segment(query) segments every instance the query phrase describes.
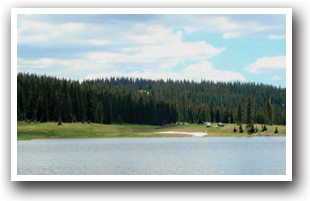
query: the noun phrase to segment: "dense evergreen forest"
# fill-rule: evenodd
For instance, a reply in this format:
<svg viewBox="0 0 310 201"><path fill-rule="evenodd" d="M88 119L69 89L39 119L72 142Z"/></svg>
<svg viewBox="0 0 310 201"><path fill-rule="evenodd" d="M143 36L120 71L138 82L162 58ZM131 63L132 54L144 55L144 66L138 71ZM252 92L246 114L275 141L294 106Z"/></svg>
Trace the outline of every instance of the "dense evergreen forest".
<svg viewBox="0 0 310 201"><path fill-rule="evenodd" d="M105 78L92 80L88 80L81 82L75 80L63 79L47 76L39 76L34 74L22 73L18 73L17 78L17 96L18 100L17 109L17 116L18 120L36 121L44 122L51 121L74 122L92 122L108 124L112 122L160 125L168 124L177 122L200 123L207 121L213 122L234 123L248 123L249 120L254 123L269 124L281 124L285 125L286 97L286 89L263 84L232 82L220 82L204 81L198 82L182 80L177 81L169 80L155 80L127 78Z"/></svg>

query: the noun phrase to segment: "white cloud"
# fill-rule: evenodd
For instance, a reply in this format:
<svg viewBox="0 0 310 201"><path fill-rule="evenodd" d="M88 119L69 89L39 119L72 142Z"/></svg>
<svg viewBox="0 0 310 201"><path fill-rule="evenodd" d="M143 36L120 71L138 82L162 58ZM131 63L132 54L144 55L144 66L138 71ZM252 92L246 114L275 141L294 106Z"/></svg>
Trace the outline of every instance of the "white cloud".
<svg viewBox="0 0 310 201"><path fill-rule="evenodd" d="M280 80L282 79L278 76L275 76L271 79L273 80L277 80L275 81Z"/></svg>
<svg viewBox="0 0 310 201"><path fill-rule="evenodd" d="M275 57L268 57L258 58L255 63L249 64L244 70L248 71L251 73L259 74L262 73L268 73L274 71L285 71L286 67L286 56L277 56Z"/></svg>
<svg viewBox="0 0 310 201"><path fill-rule="evenodd" d="M276 36L274 33L280 32L283 27L278 24L266 21L262 22L262 21L259 22L250 18L251 19L242 18L242 20L238 19L235 19L231 16L216 16L212 15L208 17L199 15L196 17L189 17L185 18L184 22L183 22L185 33L190 34L202 30L209 32L219 32L223 34L223 38L230 38L249 37L262 36L266 36L270 35ZM271 37L270 39L275 39L271 36Z"/></svg>
<svg viewBox="0 0 310 201"><path fill-rule="evenodd" d="M237 38L242 36L244 35L240 32L227 32L229 33L224 33L223 36L223 38L228 38L226 39L231 38Z"/></svg>
<svg viewBox="0 0 310 201"><path fill-rule="evenodd" d="M219 54L225 50L225 48L219 48L213 47L213 46L201 41L192 43L187 42L183 42L180 40L174 42L161 45L146 46L142 47L142 51L136 56L138 57L154 59L164 58L193 59L207 59Z"/></svg>
<svg viewBox="0 0 310 201"><path fill-rule="evenodd" d="M144 65L144 68L170 68L175 66L180 63L183 63L187 61L202 61L210 58L223 52L226 48L217 48L204 42L196 42L192 43L186 42L182 42L178 36L175 36L174 40L168 41L164 44L150 45L146 45L138 46L134 48L124 48L122 52L118 52L114 53L110 52L90 52L86 54L86 58L95 61L102 63L108 63L112 65L114 63L135 63L140 65Z"/></svg>
<svg viewBox="0 0 310 201"><path fill-rule="evenodd" d="M284 39L287 37L284 35L269 35L268 38L271 39Z"/></svg>
<svg viewBox="0 0 310 201"><path fill-rule="evenodd" d="M27 59L18 59L18 67L26 69L27 68L56 68L61 67L64 71L66 70L72 72L87 71L91 71L99 73L105 69L114 69L121 70L125 68L136 68L142 65L144 70L167 69L183 63L187 61L202 61L218 54L225 50L225 48L216 48L203 42L189 43L178 42L169 44L146 46L142 46L136 54L127 54L127 52L116 53L110 52L91 52L87 53L82 57L78 59L60 59L42 58L33 60Z"/></svg>
<svg viewBox="0 0 310 201"><path fill-rule="evenodd" d="M245 77L240 73L238 73L230 71L225 71L217 69L214 69L211 63L207 61L206 61L199 63L190 65L185 68L181 71L182 75L184 75L196 80L203 79L207 80L220 81L234 81L238 80L241 81L245 81Z"/></svg>
<svg viewBox="0 0 310 201"><path fill-rule="evenodd" d="M196 32L200 30L199 29L195 27L187 26L185 26L184 29L187 34L191 34Z"/></svg>
<svg viewBox="0 0 310 201"><path fill-rule="evenodd" d="M60 45L74 43L97 46L104 45L110 45L105 52L90 52L83 54L89 59L96 59L102 63L126 62L157 63L157 67L161 67L165 68L172 67L187 60L195 60L200 61L208 59L223 52L225 49L224 47L218 48L206 43L202 41L194 42L182 42L182 31L174 32L173 28L158 24L150 24L140 23L133 25L129 30L125 26L126 31L121 30L119 25L115 26L110 24L99 24L65 23L57 25L26 20L27 21L21 21L18 30L18 38L19 43L30 43L49 42L54 45L58 43ZM100 36L104 39L99 39L94 36ZM108 51L113 47L114 51ZM120 47L122 48L116 49L114 49Z"/></svg>
<svg viewBox="0 0 310 201"><path fill-rule="evenodd" d="M42 42L46 41L51 38L56 37L61 33L57 30L51 25L47 23L44 23L32 21L23 21L20 26L17 31L17 39L18 43L33 43Z"/></svg>
<svg viewBox="0 0 310 201"><path fill-rule="evenodd" d="M76 42L78 42L84 44L94 45L98 46L103 45L111 44L111 42L107 40L80 40Z"/></svg>
<svg viewBox="0 0 310 201"><path fill-rule="evenodd" d="M162 44L178 40L180 40L182 32L173 33L173 32L172 28L168 28L161 25L149 25L140 23L140 24L135 25L134 28L136 29L137 33L133 34L129 34L127 37L128 39L133 41L139 44Z"/></svg>
<svg viewBox="0 0 310 201"><path fill-rule="evenodd" d="M41 69L48 68L54 63L55 63L55 61L54 59L46 58L39 58L41 59L34 60L18 59L18 67L29 68Z"/></svg>
<svg viewBox="0 0 310 201"><path fill-rule="evenodd" d="M85 27L86 26L81 23L64 23L60 25L52 25L48 23L45 23L33 21L21 21L19 26L17 30L17 42L20 43L35 43L44 42L58 38L62 37L67 33L72 33L80 31L84 29Z"/></svg>
<svg viewBox="0 0 310 201"><path fill-rule="evenodd" d="M32 70L39 69L44 69L45 72L52 75L57 74L62 74L63 77L67 74L85 74L85 70L86 71L90 73L95 73L99 72L103 70L111 69L114 67L110 65L102 62L103 61L97 61L86 59L57 59L45 58L42 58L33 60L22 59L18 59L18 66L19 70L29 72Z"/></svg>
<svg viewBox="0 0 310 201"><path fill-rule="evenodd" d="M65 23L63 24L59 25L61 26L55 27L57 28L64 31L69 32L76 32L81 30L85 28L85 26L83 24L79 23Z"/></svg>

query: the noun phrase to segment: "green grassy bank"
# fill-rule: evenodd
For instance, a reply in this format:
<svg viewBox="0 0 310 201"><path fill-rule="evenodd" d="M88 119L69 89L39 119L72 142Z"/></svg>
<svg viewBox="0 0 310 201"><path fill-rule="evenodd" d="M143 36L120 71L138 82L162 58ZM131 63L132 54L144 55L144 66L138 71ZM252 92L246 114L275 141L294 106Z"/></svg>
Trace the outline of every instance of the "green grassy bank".
<svg viewBox="0 0 310 201"><path fill-rule="evenodd" d="M251 136L246 131L243 133L233 132L234 126L238 131L238 126L235 124L226 124L225 127L216 127L217 124L212 124L212 128L207 128L203 125L194 124L188 125L184 125L162 128L158 126L145 125L127 124L120 125L118 124L106 125L102 124L72 123L64 123L58 126L56 122L40 123L35 123L17 122L17 140L44 139L50 139L73 138L112 138L145 137L174 137L178 136L191 137L188 135L160 134L155 132L171 131L192 132L203 132L207 131L208 136ZM263 133L260 133L261 136L270 135L274 135L275 128L276 126L267 126L268 130ZM286 136L286 126L278 126L278 136ZM246 130L244 124L243 126L244 130ZM258 129L260 130L260 125L258 125Z"/></svg>

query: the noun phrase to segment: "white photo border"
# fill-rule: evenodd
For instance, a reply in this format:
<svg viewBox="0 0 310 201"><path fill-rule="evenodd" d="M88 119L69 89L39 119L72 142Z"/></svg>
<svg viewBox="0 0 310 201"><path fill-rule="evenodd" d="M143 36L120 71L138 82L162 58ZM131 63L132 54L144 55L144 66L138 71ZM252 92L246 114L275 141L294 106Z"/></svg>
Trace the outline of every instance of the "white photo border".
<svg viewBox="0 0 310 201"><path fill-rule="evenodd" d="M11 11L11 181L292 181L292 94L292 12L292 8L12 8ZM17 14L285 14L286 16L286 175L17 175L17 168L17 94Z"/></svg>

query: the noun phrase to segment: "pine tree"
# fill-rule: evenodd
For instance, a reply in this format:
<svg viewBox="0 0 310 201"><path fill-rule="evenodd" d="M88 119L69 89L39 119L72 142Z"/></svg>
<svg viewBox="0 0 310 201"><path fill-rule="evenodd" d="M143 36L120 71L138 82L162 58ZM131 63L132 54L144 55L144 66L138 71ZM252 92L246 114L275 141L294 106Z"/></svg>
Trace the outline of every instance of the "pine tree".
<svg viewBox="0 0 310 201"><path fill-rule="evenodd" d="M211 105L209 106L210 110L210 117L209 121L212 122L214 122L214 113L213 106Z"/></svg>
<svg viewBox="0 0 310 201"><path fill-rule="evenodd" d="M242 124L242 105L241 100L238 101L237 112L237 124L240 124L238 125Z"/></svg>
<svg viewBox="0 0 310 201"><path fill-rule="evenodd" d="M110 94L106 91L104 95L104 106L103 104L104 110L104 118L105 116L104 123L107 124L111 124L112 122L112 102ZM134 118L134 112L132 99L129 103L128 108L129 106L128 114L129 112L129 123L134 123L133 116ZM130 99L131 99L130 95L129 98Z"/></svg>
<svg viewBox="0 0 310 201"><path fill-rule="evenodd" d="M268 130L267 129L267 128L265 124L263 126L263 132Z"/></svg>
<svg viewBox="0 0 310 201"><path fill-rule="evenodd" d="M58 120L58 125L62 125L62 118L60 116Z"/></svg>
<svg viewBox="0 0 310 201"><path fill-rule="evenodd" d="M103 119L103 115L100 115L99 122L99 124L103 124L104 123Z"/></svg>
<svg viewBox="0 0 310 201"><path fill-rule="evenodd" d="M121 126L122 124L122 119L120 115L118 115L117 121Z"/></svg>
<svg viewBox="0 0 310 201"><path fill-rule="evenodd" d="M278 133L278 129L277 126L274 133Z"/></svg>
<svg viewBox="0 0 310 201"><path fill-rule="evenodd" d="M273 111L270 98L269 97L268 95L267 98L267 109L268 123L269 125L273 125Z"/></svg>
<svg viewBox="0 0 310 201"><path fill-rule="evenodd" d="M96 110L97 103L97 99L96 96L92 90L91 90L87 92L87 113L86 117L87 115L87 120L91 122L95 122Z"/></svg>
<svg viewBox="0 0 310 201"><path fill-rule="evenodd" d="M215 117L215 121L217 122L221 122L221 118L220 111L218 110L216 110Z"/></svg>
<svg viewBox="0 0 310 201"><path fill-rule="evenodd" d="M76 123L77 119L76 120L76 115L74 114L72 118L72 122L75 123Z"/></svg>
<svg viewBox="0 0 310 201"><path fill-rule="evenodd" d="M61 93L61 111L64 123L65 122L72 122L72 105L71 98L69 93L68 84L66 80L64 80L63 85L63 87Z"/></svg>
<svg viewBox="0 0 310 201"><path fill-rule="evenodd" d="M102 102L99 102L97 105L95 118L95 122L100 123L102 124L104 121L103 116L104 112L103 111L103 107Z"/></svg>
<svg viewBox="0 0 310 201"><path fill-rule="evenodd" d="M239 126L239 133L243 133L244 131L241 123Z"/></svg>
<svg viewBox="0 0 310 201"><path fill-rule="evenodd" d="M254 132L257 133L260 131L258 129L256 125Z"/></svg>
<svg viewBox="0 0 310 201"><path fill-rule="evenodd" d="M254 133L255 129L254 130L254 126L253 123L248 131L248 134L250 134Z"/></svg>
<svg viewBox="0 0 310 201"><path fill-rule="evenodd" d="M250 128L253 126L252 117L252 112L251 97L249 96L247 97L246 112L246 122L247 126L245 127Z"/></svg>
<svg viewBox="0 0 310 201"><path fill-rule="evenodd" d="M202 124L206 121L206 117L205 108L203 104L202 107L201 106L200 111L197 118L197 122L198 124Z"/></svg>
<svg viewBox="0 0 310 201"><path fill-rule="evenodd" d="M85 92L81 92L81 107L80 105L81 109L81 122L84 123L87 121L87 94Z"/></svg>
<svg viewBox="0 0 310 201"><path fill-rule="evenodd" d="M187 113L186 109L187 110L185 99L185 94L183 93L181 97L180 104L180 118L181 122L186 122L187 118Z"/></svg>

